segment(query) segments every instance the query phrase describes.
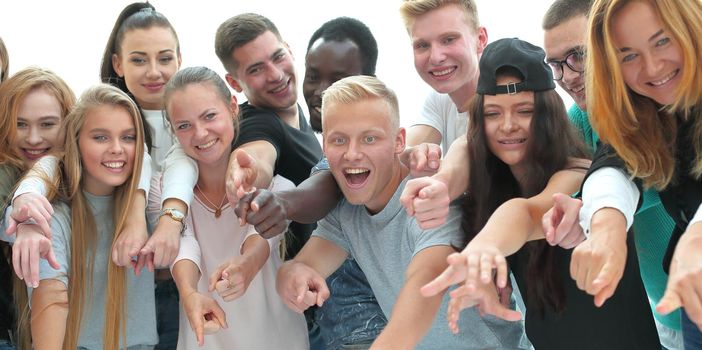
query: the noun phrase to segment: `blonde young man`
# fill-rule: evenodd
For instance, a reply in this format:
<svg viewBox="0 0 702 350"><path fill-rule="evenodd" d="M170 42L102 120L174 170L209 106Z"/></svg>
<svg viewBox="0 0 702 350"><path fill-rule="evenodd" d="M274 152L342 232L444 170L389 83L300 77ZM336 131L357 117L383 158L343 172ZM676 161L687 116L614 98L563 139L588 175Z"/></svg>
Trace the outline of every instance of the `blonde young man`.
<svg viewBox="0 0 702 350"><path fill-rule="evenodd" d="M327 217L320 222L312 237L295 258L283 265L279 271L277 281L278 292L290 308L300 312L313 305L321 305L331 296L324 279L337 269L349 255L355 259L366 275L381 308L390 321L371 347L380 349L399 348L463 349L468 348L517 349L523 330L521 323L498 320L491 317L481 318L475 309L468 310L459 334L453 336L446 325L446 297L423 298L419 293L419 287L439 274L446 266L446 257L454 251L451 244L457 244L460 238L460 215L458 207L450 216L447 224L438 229L422 230L399 203L399 197L408 178L409 170L399 159L405 148L405 130L399 127L399 115L396 95L374 77L355 76L340 80L326 90L322 105L323 145L332 173L345 197ZM354 123L347 123L349 117L353 117Z"/></svg>
<svg viewBox="0 0 702 350"><path fill-rule="evenodd" d="M487 43L487 30L479 24L476 3L472 0L405 0L399 8L412 43L415 67L420 77L434 89L427 98L420 116L408 131L407 144L413 146L426 142L441 144L444 155L452 142L465 134L468 116L466 112L470 99L474 96L479 73L478 68L479 59Z"/></svg>

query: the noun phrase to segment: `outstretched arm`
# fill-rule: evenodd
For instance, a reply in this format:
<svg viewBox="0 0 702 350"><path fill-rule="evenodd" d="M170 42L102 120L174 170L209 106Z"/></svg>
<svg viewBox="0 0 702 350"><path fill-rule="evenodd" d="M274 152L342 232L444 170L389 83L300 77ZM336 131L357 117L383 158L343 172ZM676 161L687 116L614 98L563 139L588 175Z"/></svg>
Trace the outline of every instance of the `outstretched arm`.
<svg viewBox="0 0 702 350"><path fill-rule="evenodd" d="M406 349L413 348L426 335L432 324L441 304L443 292L427 299L420 294L420 287L429 282L447 267L446 258L454 250L449 246L433 246L422 250L416 254L408 266L405 277L405 283L394 306L387 325L372 345L372 349Z"/></svg>
<svg viewBox="0 0 702 350"><path fill-rule="evenodd" d="M40 282L38 287L33 290L31 298L31 328L33 344L36 350L58 350L62 349L66 330L69 304L67 287L63 282L53 279L45 279Z"/></svg>
<svg viewBox="0 0 702 350"><path fill-rule="evenodd" d="M271 238L285 231L287 227L286 219L302 223L313 223L319 221L329 213L340 200L342 195L335 180L330 171L324 170L311 176L295 188L276 192L260 189L247 194L240 199L236 211L238 216L245 219L245 223L251 224L265 238Z"/></svg>

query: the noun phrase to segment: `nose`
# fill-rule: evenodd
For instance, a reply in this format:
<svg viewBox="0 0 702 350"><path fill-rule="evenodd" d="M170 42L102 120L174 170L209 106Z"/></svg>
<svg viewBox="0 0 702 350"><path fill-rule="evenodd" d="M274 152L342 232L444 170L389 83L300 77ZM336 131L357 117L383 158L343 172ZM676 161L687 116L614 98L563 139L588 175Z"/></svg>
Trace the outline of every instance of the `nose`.
<svg viewBox="0 0 702 350"><path fill-rule="evenodd" d="M268 78L267 76L268 81L273 82L278 82L282 80L283 80L284 74L283 70L274 64L270 64L270 66L268 70Z"/></svg>
<svg viewBox="0 0 702 350"><path fill-rule="evenodd" d="M432 45L430 49L430 61L431 63L436 65L441 63L445 60L446 56L443 51L441 47L436 45Z"/></svg>
<svg viewBox="0 0 702 350"><path fill-rule="evenodd" d="M148 79L156 79L160 78L161 74L160 70L158 69L158 65L156 61L151 61L148 67L147 76Z"/></svg>
<svg viewBox="0 0 702 350"><path fill-rule="evenodd" d="M655 77L661 78L657 75L659 75L663 66L663 60L659 58L654 54L643 54L644 62L644 69L648 77L657 78Z"/></svg>
<svg viewBox="0 0 702 350"><path fill-rule="evenodd" d="M344 158L348 161L354 161L358 160L362 157L362 153L359 147L360 147L359 142L355 141L356 140L351 140L348 144L346 151L344 154Z"/></svg>
<svg viewBox="0 0 702 350"><path fill-rule="evenodd" d="M26 142L30 145L38 145L42 143L43 139L43 138L38 127L39 126L31 126L28 133L26 138Z"/></svg>
<svg viewBox="0 0 702 350"><path fill-rule="evenodd" d="M505 133L510 133L515 131L518 127L514 120L513 119L512 113L508 112L504 115L501 125L500 123L500 130Z"/></svg>
<svg viewBox="0 0 702 350"><path fill-rule="evenodd" d="M194 127L195 129L194 141L204 141L208 133L207 129L202 125L200 123L196 123Z"/></svg>
<svg viewBox="0 0 702 350"><path fill-rule="evenodd" d="M110 144L109 152L112 154L120 154L123 152L124 148L122 143L122 139L117 137L118 138L113 138Z"/></svg>
<svg viewBox="0 0 702 350"><path fill-rule="evenodd" d="M565 84L568 85L572 84L576 79L580 78L582 74L581 72L577 72L573 70L568 66L565 64L563 64L562 67L563 74L562 79Z"/></svg>

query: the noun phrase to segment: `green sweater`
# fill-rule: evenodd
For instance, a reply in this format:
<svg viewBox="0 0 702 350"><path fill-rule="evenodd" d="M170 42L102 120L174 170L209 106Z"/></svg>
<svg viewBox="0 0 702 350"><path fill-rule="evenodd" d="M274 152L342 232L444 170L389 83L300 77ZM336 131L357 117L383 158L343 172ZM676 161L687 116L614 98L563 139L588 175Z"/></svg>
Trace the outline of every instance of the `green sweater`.
<svg viewBox="0 0 702 350"><path fill-rule="evenodd" d="M641 276L647 292L654 316L662 324L677 331L681 330L679 310L665 316L658 314L655 310L655 306L663 296L667 283L668 275L664 272L662 263L674 225L673 220L669 217L660 200L658 193L652 188L643 193L643 204L636 214L634 220L635 243L638 255ZM580 109L577 105L573 105L568 112L569 118L593 153L599 139L596 132L592 129L586 112Z"/></svg>

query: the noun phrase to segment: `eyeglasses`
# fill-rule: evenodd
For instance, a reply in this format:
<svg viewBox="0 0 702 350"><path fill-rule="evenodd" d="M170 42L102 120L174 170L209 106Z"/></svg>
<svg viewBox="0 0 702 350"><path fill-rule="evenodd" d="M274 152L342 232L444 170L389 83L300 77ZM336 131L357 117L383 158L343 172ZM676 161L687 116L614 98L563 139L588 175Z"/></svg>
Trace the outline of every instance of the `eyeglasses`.
<svg viewBox="0 0 702 350"><path fill-rule="evenodd" d="M565 64L568 68L574 72L580 73L584 72L584 68L585 52L577 50L570 53L566 56L564 60L550 60L546 62L552 70L554 80L561 80L563 77L563 64Z"/></svg>

